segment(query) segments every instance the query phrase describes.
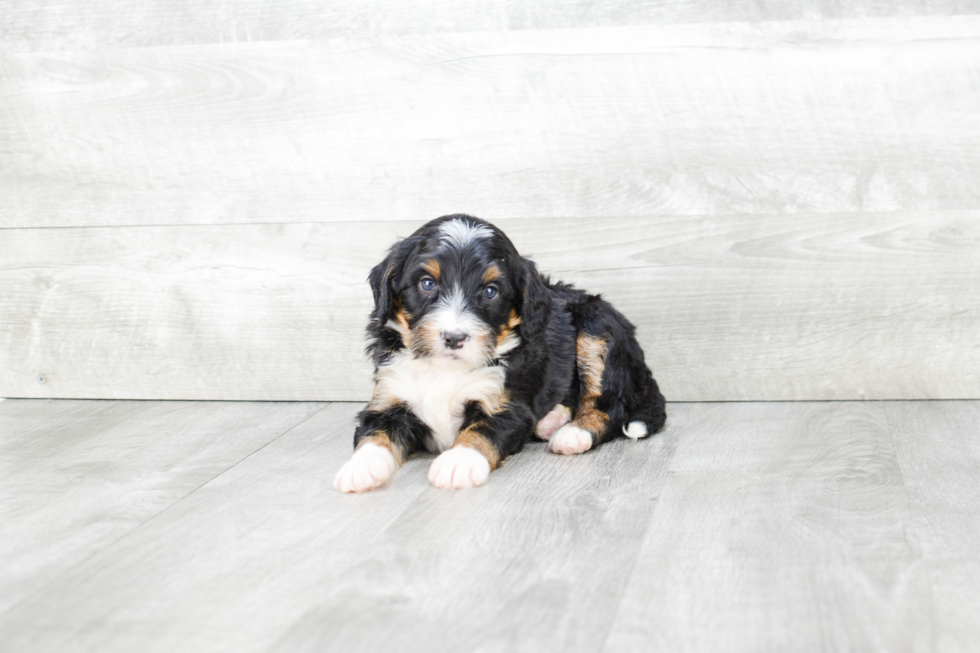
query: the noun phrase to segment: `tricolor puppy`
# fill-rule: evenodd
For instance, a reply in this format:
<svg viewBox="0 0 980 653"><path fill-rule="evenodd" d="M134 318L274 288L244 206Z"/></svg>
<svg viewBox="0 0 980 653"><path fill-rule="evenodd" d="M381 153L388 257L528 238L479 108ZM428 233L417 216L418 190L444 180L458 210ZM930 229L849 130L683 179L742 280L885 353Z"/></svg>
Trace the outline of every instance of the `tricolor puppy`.
<svg viewBox="0 0 980 653"><path fill-rule="evenodd" d="M520 450L531 433L548 442L553 453L579 454L621 434L636 439L658 432L665 422L665 403L635 338L633 324L600 297L542 277L532 262L520 256L504 232L483 220L462 214L437 218L393 246L385 260L371 271L369 279L376 305L368 326L369 352L376 366L374 397L359 417L354 437L355 453L334 478L335 489L346 492L366 491L382 485L411 453L422 450L438 453L429 470L429 481L438 488L465 488L482 485L506 457Z"/></svg>

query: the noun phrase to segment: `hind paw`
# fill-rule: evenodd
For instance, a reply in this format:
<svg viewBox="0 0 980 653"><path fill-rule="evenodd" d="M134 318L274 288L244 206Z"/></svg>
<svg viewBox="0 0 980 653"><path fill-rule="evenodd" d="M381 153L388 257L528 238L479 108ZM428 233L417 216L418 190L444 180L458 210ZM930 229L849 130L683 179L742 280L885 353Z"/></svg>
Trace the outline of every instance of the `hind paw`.
<svg viewBox="0 0 980 653"><path fill-rule="evenodd" d="M546 441L550 440L554 433L570 421L572 412L570 408L560 404L555 407L537 423L535 431L536 436L541 439Z"/></svg>
<svg viewBox="0 0 980 653"><path fill-rule="evenodd" d="M579 454L591 448L593 443L593 437L591 433L573 424L567 424L559 429L553 436L550 441L550 447L553 452L566 455Z"/></svg>

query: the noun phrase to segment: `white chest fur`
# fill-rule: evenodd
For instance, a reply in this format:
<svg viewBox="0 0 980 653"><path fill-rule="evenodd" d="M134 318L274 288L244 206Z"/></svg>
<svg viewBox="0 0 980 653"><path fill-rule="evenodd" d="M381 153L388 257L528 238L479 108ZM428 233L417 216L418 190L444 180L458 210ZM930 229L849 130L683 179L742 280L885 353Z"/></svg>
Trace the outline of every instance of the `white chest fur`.
<svg viewBox="0 0 980 653"><path fill-rule="evenodd" d="M465 407L468 402L477 401L489 406L499 405L504 394L505 370L503 366L487 366L471 369L457 365L449 361L445 362L422 358L414 358L406 352L397 355L387 364L379 368L377 375L378 395L403 401L432 430L432 437L428 445L430 449L441 452L451 447L462 425Z"/></svg>

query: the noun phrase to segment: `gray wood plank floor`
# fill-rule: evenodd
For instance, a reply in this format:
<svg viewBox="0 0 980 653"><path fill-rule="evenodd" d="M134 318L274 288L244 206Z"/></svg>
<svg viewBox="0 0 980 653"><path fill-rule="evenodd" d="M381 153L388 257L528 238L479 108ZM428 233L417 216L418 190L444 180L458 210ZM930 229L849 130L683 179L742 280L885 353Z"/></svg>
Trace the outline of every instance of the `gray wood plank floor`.
<svg viewBox="0 0 980 653"><path fill-rule="evenodd" d="M968 651L980 641L980 401L672 404L666 431L638 443L619 440L579 457L555 457L535 443L509 460L482 489L454 492L436 491L425 482L430 457L412 458L382 491L350 497L331 490L332 475L349 455L352 421L360 403L235 403L7 400L0 402L0 651L857 651Z"/></svg>

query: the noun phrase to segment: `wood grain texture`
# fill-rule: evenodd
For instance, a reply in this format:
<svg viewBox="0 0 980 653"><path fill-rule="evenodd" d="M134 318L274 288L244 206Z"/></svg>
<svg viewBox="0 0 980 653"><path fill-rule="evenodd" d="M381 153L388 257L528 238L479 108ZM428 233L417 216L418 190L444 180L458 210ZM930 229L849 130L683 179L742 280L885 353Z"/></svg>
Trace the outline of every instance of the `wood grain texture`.
<svg viewBox="0 0 980 653"><path fill-rule="evenodd" d="M370 371L360 352L369 298L363 278L393 239L435 215L463 210L499 222L546 271L608 296L633 320L669 399L734 400L980 397L977 213L980 208L980 17L967 2L632 2L501 4L464 3L455 11L421 0L383 12L379 4L243 3L192 7L183 1L27 4L5 0L0 9L0 282L0 395L28 397L351 400L368 397Z"/></svg>
<svg viewBox="0 0 980 653"><path fill-rule="evenodd" d="M0 50L0 188L0 227L77 226L405 220L459 211L499 218L760 214L779 215L827 212L976 209L980 203L974 172L980 161L980 16L943 16L518 30L470 33L32 52Z"/></svg>
<svg viewBox="0 0 980 653"><path fill-rule="evenodd" d="M0 290L4 306L23 306L3 313L2 346L12 374L31 396L148 398L247 399L359 398L371 392L371 370L363 353L363 332L372 299L365 275L380 259L389 239L353 246L362 228L351 224L126 229L32 230L0 230L1 249L11 252L3 275L14 284ZM11 387L0 395L23 395Z"/></svg>
<svg viewBox="0 0 980 653"><path fill-rule="evenodd" d="M0 412L0 490L3 514L0 530L0 613L11 609L93 555L136 530L323 407L315 404L211 404L204 406L179 402L27 402L5 401Z"/></svg>
<svg viewBox="0 0 980 653"><path fill-rule="evenodd" d="M854 0L844 3L834 0L653 0L539 0L531 4L514 0L459 0L449 4L431 0L408 0L394 4L378 0L332 0L328 2L309 0L243 0L233 3L194 3L183 0L157 0L137 4L124 0L80 0L66 4L46 0L28 3L21 0L0 0L3 45L14 51L36 51L264 41L275 41L456 32L473 32L678 23L748 22L808 19L832 20L850 17L955 15L979 13L980 9L973 0Z"/></svg>
<svg viewBox="0 0 980 653"><path fill-rule="evenodd" d="M668 399L713 400L967 398L980 396L980 294L980 233L975 212L947 214L816 215L788 223L783 217L673 218L507 220L497 222L543 271L607 297L638 325L640 341ZM365 277L395 237L408 235L418 223L392 222L375 224L368 235L359 223L144 228L0 230L0 304L0 350L5 351L0 396L203 399L310 400L370 398L371 371L363 352L363 330L372 301Z"/></svg>
<svg viewBox="0 0 980 653"><path fill-rule="evenodd" d="M661 650L692 651L779 651L792 650L923 651L932 650L931 624L933 579L923 572L920 545L908 528L908 498L890 427L881 404L739 404L704 408L700 418L713 428L689 428L678 449L607 644L608 651Z"/></svg>
<svg viewBox="0 0 980 653"><path fill-rule="evenodd" d="M611 619L665 475L677 434L672 430L639 444L622 439L602 448L600 456L562 457L549 453L540 442L507 461L484 489L446 493L428 486L426 475L431 455L410 459L385 489L358 497L333 492L330 478L351 453L352 419L360 405L332 404L130 534L101 551L0 616L3 650L49 651L71 644L72 650L211 651L390 650L400 642L413 642L412 650L544 650L558 640L564 650L596 650ZM199 404L202 415L211 411L209 404ZM689 408L678 408L679 424Z"/></svg>
<svg viewBox="0 0 980 653"><path fill-rule="evenodd" d="M971 652L980 638L978 620L977 589L980 585L980 521L977 516L980 503L980 440L976 436L980 422L980 405L976 402L950 404L941 402L922 405L888 404L884 407L895 441L899 465L907 490L908 504L906 521L911 537L915 539L922 558L920 575L930 580L933 625L922 633L929 637L935 650ZM972 433L973 437L957 437L961 433Z"/></svg>
<svg viewBox="0 0 980 653"><path fill-rule="evenodd" d="M189 448L191 442L231 442L241 423L285 423L285 406L201 402L173 405L173 434L184 437L180 448L159 445L164 404L19 401L0 402L0 425L40 436L56 453L49 458L23 446L2 451L4 465L82 484L64 465L70 450L86 451L85 485L115 488L100 514L105 521L131 519L133 505L144 503L148 479L170 497L167 509L80 555L78 505L69 494L34 522L4 515L20 525L2 568L18 570L35 591L0 612L0 652L119 651L432 651L757 651L968 652L980 637L980 604L976 425L980 402L902 402L669 404L667 430L637 443L622 438L581 456L560 457L535 444L507 460L484 488L440 492L426 483L430 455L411 458L383 489L364 495L343 495L332 490L331 477L350 454L354 415L363 404L332 404L302 419L237 464L228 465L226 445ZM48 537L52 529L65 534L59 557L40 559L27 542ZM189 453L191 466L221 470L202 486L172 472ZM21 484L16 500L30 505L49 500L41 484ZM140 482L118 483L135 454L144 473ZM0 575L0 595L7 596L11 575Z"/></svg>
<svg viewBox="0 0 980 653"><path fill-rule="evenodd" d="M334 578L334 591L321 597L277 642L274 651L386 651L408 642L410 650L561 651L600 649L669 466L679 431L674 421L661 435L638 445L620 438L592 457L561 457L549 453L543 443L532 444L493 473L484 493L446 492L429 488L422 494L349 568ZM432 458L412 461L425 472ZM685 407L677 410L676 424L684 424Z"/></svg>

